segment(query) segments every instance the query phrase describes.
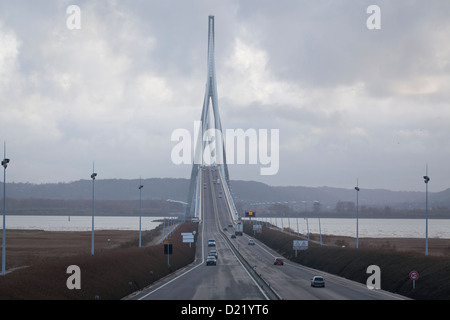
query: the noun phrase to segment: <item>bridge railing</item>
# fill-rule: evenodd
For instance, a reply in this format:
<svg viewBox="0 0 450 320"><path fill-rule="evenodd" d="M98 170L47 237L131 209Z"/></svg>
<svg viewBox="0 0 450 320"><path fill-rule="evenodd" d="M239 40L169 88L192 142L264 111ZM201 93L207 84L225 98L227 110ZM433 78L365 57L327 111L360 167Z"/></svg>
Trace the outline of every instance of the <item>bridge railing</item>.
<svg viewBox="0 0 450 320"><path fill-rule="evenodd" d="M225 192L225 194L228 206L229 206L229 209L232 214L232 218L235 220L239 220L239 216L235 206L233 198L229 189L228 183L226 181L222 174L222 170L218 170L219 176L220 174L220 179L223 189Z"/></svg>

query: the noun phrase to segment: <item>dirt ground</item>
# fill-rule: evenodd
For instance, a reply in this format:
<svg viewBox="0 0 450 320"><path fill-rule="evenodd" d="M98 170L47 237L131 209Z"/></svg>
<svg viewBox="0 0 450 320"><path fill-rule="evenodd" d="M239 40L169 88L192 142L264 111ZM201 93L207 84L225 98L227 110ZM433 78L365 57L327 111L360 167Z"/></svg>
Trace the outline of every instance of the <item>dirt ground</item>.
<svg viewBox="0 0 450 320"><path fill-rule="evenodd" d="M69 231L59 232L35 230L6 230L6 269L9 270L19 267L28 266L38 262L51 261L60 257L64 257L73 255L90 253L92 234L90 231L82 232L73 232ZM139 237L139 231L116 230L106 231L97 229L94 233L94 248L95 252L116 248L129 242L134 241L137 245L137 240ZM2 233L0 230L0 244L2 244Z"/></svg>
<svg viewBox="0 0 450 320"><path fill-rule="evenodd" d="M406 251L419 253L421 254L425 254L425 238L359 238L359 248L368 248L403 252ZM444 239L428 238L428 254L431 256L442 256L450 257L450 239ZM338 236L322 235L322 242L329 245L345 246L355 248L356 246L356 238L350 237ZM315 235L311 235L311 239L318 242L320 238L319 235L313 234Z"/></svg>

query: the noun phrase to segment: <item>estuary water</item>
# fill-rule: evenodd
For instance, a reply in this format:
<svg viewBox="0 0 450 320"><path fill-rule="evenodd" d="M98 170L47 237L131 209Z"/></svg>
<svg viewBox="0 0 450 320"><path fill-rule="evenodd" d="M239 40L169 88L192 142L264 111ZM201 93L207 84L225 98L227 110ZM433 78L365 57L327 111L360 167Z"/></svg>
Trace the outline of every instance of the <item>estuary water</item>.
<svg viewBox="0 0 450 320"><path fill-rule="evenodd" d="M358 230L359 237L382 238L387 237L398 238L424 238L426 233L426 219L358 219ZM258 221L271 223L280 228L290 228L294 233L298 231L303 234L307 234L309 228L310 233L318 233L344 236L356 237L356 233L357 223L356 219L342 218L321 218L319 226L319 218L311 218L307 219L301 218L266 218ZM450 239L450 219L428 219L428 237L433 238Z"/></svg>
<svg viewBox="0 0 450 320"><path fill-rule="evenodd" d="M340 218L320 218L320 226L318 218L305 219L301 218L267 218L253 220L254 223L269 222L281 228L289 228L293 231L307 234L309 228L309 233L320 233L356 237L356 219ZM366 237L381 238L386 237L421 238L425 237L426 227L425 219L358 219L359 237ZM43 216L22 216L6 215L6 229L24 229L52 231L89 231L92 227L92 216ZM95 216L94 225L95 230L139 230L139 217L131 216ZM450 219L428 219L428 233L430 238L450 239ZM141 224L141 230L151 230L157 227L161 222L154 221L164 219L164 217L142 217Z"/></svg>
<svg viewBox="0 0 450 320"><path fill-rule="evenodd" d="M92 216L35 216L7 215L5 225L7 230L10 229L36 230L53 231L88 231L92 230ZM121 216L94 216L94 230L139 230L139 217ZM141 230L152 230L162 223L154 220L158 220L165 219L162 217L141 217Z"/></svg>

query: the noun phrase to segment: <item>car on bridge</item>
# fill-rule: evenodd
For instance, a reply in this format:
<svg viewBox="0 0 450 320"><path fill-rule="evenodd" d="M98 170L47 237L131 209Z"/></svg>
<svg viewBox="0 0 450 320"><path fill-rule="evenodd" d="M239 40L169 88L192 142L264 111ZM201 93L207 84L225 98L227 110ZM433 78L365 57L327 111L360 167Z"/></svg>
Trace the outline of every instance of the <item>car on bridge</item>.
<svg viewBox="0 0 450 320"><path fill-rule="evenodd" d="M282 258L278 258L280 257L274 259L274 265L284 265L284 259Z"/></svg>
<svg viewBox="0 0 450 320"><path fill-rule="evenodd" d="M314 276L311 280L311 287L325 287L325 282L323 277L321 276Z"/></svg>
<svg viewBox="0 0 450 320"><path fill-rule="evenodd" d="M207 266L212 265L216 266L216 261L217 261L215 257L213 256L208 256L206 262L206 264Z"/></svg>
<svg viewBox="0 0 450 320"><path fill-rule="evenodd" d="M218 254L216 250L211 250L208 255L208 256L212 256L216 258L217 261L218 257Z"/></svg>

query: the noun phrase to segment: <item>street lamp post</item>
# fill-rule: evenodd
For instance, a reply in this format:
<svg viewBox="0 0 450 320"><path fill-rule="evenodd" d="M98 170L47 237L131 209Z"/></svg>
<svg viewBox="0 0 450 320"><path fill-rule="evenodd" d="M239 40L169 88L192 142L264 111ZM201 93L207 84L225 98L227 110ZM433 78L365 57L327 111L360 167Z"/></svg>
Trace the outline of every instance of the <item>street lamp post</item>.
<svg viewBox="0 0 450 320"><path fill-rule="evenodd" d="M319 225L320 242L321 247L323 243L322 242L321 224L320 217L320 202L317 200L315 200L314 203L314 209L317 210Z"/></svg>
<svg viewBox="0 0 450 320"><path fill-rule="evenodd" d="M356 209L356 248L359 248L359 212L359 200L358 196L360 189L358 185L358 179L357 181L357 186L355 187L356 193L357 202L356 207L357 211Z"/></svg>
<svg viewBox="0 0 450 320"><path fill-rule="evenodd" d="M430 180L430 178L428 176L428 165L426 168L426 174L427 175L423 176L425 184L426 184L426 240L425 255L428 256L428 183Z"/></svg>
<svg viewBox="0 0 450 320"><path fill-rule="evenodd" d="M304 204L305 208L305 218L304 218L306 221L307 225L308 241L310 240L309 226L308 219L307 214L306 216L307 210L307 206L306 201L300 201Z"/></svg>
<svg viewBox="0 0 450 320"><path fill-rule="evenodd" d="M5 225L5 213L6 193L6 170L7 166L10 161L11 160L6 158L6 144L4 144L4 158L1 163L4 169L4 178L3 199L3 224L2 245L2 275L5 275L6 261L5 262L6 256L6 250L5 245L6 239L5 232L6 234Z"/></svg>
<svg viewBox="0 0 450 320"><path fill-rule="evenodd" d="M140 195L140 200L139 217L139 248L141 248L141 226L142 204L141 205L142 200L141 193L142 195L142 190L143 186L140 179L139 191Z"/></svg>
<svg viewBox="0 0 450 320"><path fill-rule="evenodd" d="M92 184L92 228L91 247L91 255L94 255L94 184L97 173L94 172L94 165L93 167L93 173L91 174Z"/></svg>

